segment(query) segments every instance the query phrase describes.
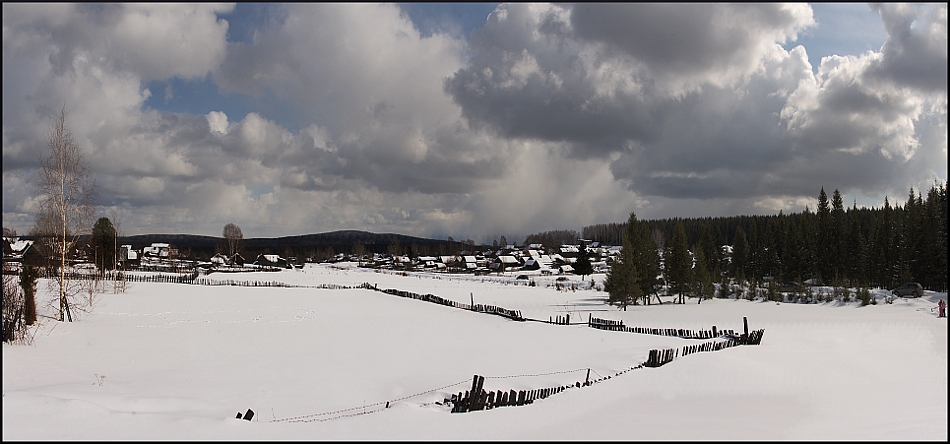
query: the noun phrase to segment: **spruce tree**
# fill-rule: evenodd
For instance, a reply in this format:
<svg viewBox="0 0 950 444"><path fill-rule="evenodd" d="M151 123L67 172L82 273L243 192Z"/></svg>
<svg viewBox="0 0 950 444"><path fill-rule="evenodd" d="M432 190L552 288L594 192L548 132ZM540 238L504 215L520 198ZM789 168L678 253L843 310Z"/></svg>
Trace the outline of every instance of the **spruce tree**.
<svg viewBox="0 0 950 444"><path fill-rule="evenodd" d="M831 222L832 227L831 236L831 259L830 264L834 279L844 280L847 274L844 268L846 253L846 231L847 227L846 223L842 197L838 189L835 189L832 197Z"/></svg>
<svg viewBox="0 0 950 444"><path fill-rule="evenodd" d="M741 285L746 278L748 266L748 245L744 230L743 230L741 226L736 229L735 239L733 244L732 261L731 265L733 276L738 282Z"/></svg>
<svg viewBox="0 0 950 444"><path fill-rule="evenodd" d="M589 258L589 255L587 251L586 247L582 246L577 259L573 266L575 274L581 275L582 277L593 274L594 270Z"/></svg>
<svg viewBox="0 0 950 444"><path fill-rule="evenodd" d="M693 271L693 278L695 291L694 292L701 302L704 299L709 299L713 297L715 288L714 288L712 276L708 270L708 261L703 249L697 249L696 258L696 263Z"/></svg>
<svg viewBox="0 0 950 444"><path fill-rule="evenodd" d="M832 232L831 213L828 198L823 186L819 194L817 210L816 214L817 220L818 247L817 254L817 269L819 280L825 283L832 277L831 266L831 230Z"/></svg>
<svg viewBox="0 0 950 444"><path fill-rule="evenodd" d="M867 268L867 259L866 242L858 221L857 216L851 219L850 229L848 230L847 251L847 273L853 285L866 285L868 281L866 272Z"/></svg>
<svg viewBox="0 0 950 444"><path fill-rule="evenodd" d="M710 225L708 222L704 222L703 225L699 244L696 250L701 250L705 259L705 263L707 270L711 276L718 276L719 270L719 257L718 250L719 248L714 239Z"/></svg>
<svg viewBox="0 0 950 444"><path fill-rule="evenodd" d="M650 297L658 292L658 277L660 273L660 262L659 247L653 237L646 223L640 221L636 223L638 233L631 231L631 235L638 234L639 240L636 244L636 251L638 279L641 297L643 298L645 304L649 304Z"/></svg>
<svg viewBox="0 0 950 444"><path fill-rule="evenodd" d="M608 293L608 303L618 305L626 309L626 306L632 304L642 296L637 260L637 243L640 237L637 232L639 227L635 215L632 211L627 223L627 228L622 240L623 246L619 260L612 264L607 274L604 284L605 289Z"/></svg>
<svg viewBox="0 0 950 444"><path fill-rule="evenodd" d="M101 217L96 222L92 230L91 237L91 241L94 252L95 264L100 274L109 269L113 268L114 261L116 253L115 244L115 239L116 231L111 221L106 217Z"/></svg>
<svg viewBox="0 0 950 444"><path fill-rule="evenodd" d="M673 234L668 251L666 259L666 276L671 292L679 295L680 303L684 303L685 294L690 292L692 277L692 259L688 249L685 228L681 219L674 227Z"/></svg>

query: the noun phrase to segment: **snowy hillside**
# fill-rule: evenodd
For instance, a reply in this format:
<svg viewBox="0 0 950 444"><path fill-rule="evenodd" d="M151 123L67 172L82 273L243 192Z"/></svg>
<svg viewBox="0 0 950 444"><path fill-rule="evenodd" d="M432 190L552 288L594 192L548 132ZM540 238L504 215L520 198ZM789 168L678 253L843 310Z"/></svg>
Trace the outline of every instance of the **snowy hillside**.
<svg viewBox="0 0 950 444"><path fill-rule="evenodd" d="M468 440L589 439L644 440L774 439L947 440L947 320L936 318L931 310L945 293L928 293L920 299L898 299L892 304L796 304L715 299L700 304L633 306L622 312L603 303L607 295L572 277L560 291L554 277L534 277L536 286L517 285L515 277L380 273L347 264L307 265L303 270L207 276L220 279L281 281L301 288L263 288L134 282L125 294L101 293L92 311L73 324L43 318L31 346L3 344L3 439L163 440L388 439ZM597 330L583 326L524 322L364 289L313 288L326 283L352 287L362 283L437 296L461 303L498 305L538 320L570 315L572 322L586 321L589 316L621 321L626 325L657 328L742 330L745 316L751 329L765 329L763 343L683 356L661 367L629 369L644 361L651 350L697 344L704 340ZM529 405L455 414L442 401L471 388L473 374L485 376L485 390L528 390L584 382L589 368L593 385L565 391ZM256 413L251 421L234 419L249 408ZM594 275L595 288L604 275ZM41 313L53 313L43 303Z"/></svg>

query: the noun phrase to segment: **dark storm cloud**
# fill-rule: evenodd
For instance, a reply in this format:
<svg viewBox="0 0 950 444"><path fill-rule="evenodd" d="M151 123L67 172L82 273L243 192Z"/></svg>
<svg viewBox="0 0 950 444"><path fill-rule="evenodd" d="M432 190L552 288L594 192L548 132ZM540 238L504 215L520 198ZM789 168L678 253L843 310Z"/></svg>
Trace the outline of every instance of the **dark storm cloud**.
<svg viewBox="0 0 950 444"><path fill-rule="evenodd" d="M517 4L499 6L484 27L472 33L473 59L444 83L445 87L473 126L492 129L503 137L566 142L569 158L612 158L610 171L616 179L640 195L677 199L765 199L770 196L812 196L817 176L845 189L871 189L870 172L884 179L904 170L918 149L929 157L945 148L946 141L930 137L931 145L923 145L915 125L936 107L937 121L946 121L945 98L931 97L902 90L906 84L939 90L938 78L946 84L946 9L934 8L915 21L916 14L900 8L881 12L893 33L882 53L828 58L815 77L803 47L786 50L781 46L814 22L808 5L733 5L615 4L562 6ZM923 62L910 69L896 69L897 65L914 65L918 59ZM932 58L944 68L931 68Z"/></svg>
<svg viewBox="0 0 950 444"><path fill-rule="evenodd" d="M576 143L578 147L570 152L577 157L602 156L621 149L626 139L652 141L668 107L651 95L643 94L644 85L631 85L604 93L598 83L604 75L596 70L621 71L629 67L625 60L615 61L617 66L610 66L598 60L589 60L581 53L582 47L567 31L566 11L554 6L537 14L533 5L508 4L493 13L484 27L472 32L471 45L475 55L468 65L445 81L444 89L461 106L463 114L474 127L494 129L503 137L528 138L559 142L566 141ZM628 80L626 73L619 73L619 83Z"/></svg>
<svg viewBox="0 0 950 444"><path fill-rule="evenodd" d="M946 96L947 88L947 4L877 4L872 7L881 14L888 35L888 39L881 51L883 57L868 69L867 76L874 78L879 78L927 92L941 92Z"/></svg>
<svg viewBox="0 0 950 444"><path fill-rule="evenodd" d="M762 46L792 38L803 23L802 11L796 11L777 4L676 4L672 3L598 4L583 3L572 6L570 19L577 38L605 43L609 48L630 56L646 65L654 76L695 76L710 72L723 72L738 67L747 69L756 65L762 50Z"/></svg>
<svg viewBox="0 0 950 444"><path fill-rule="evenodd" d="M100 180L102 205L118 212L132 232L180 232L219 234L224 223L238 223L248 236L299 234L338 228L421 235L444 234L483 241L485 235L527 233L625 219L631 209L644 218L779 211L815 198L819 186L904 196L909 185L927 187L933 178L946 178L946 6L879 6L889 36L882 52L827 57L815 75L804 47L783 48L814 21L809 5L502 4L469 39L431 29L422 33L392 4L282 4L266 6L240 29L241 38L227 41L226 6L4 4L3 79L3 218L28 227L37 201L29 181L52 116L67 102L71 126ZM183 84L214 86L199 114L157 111L149 105L150 83ZM217 107L216 96L240 95L244 108Z"/></svg>

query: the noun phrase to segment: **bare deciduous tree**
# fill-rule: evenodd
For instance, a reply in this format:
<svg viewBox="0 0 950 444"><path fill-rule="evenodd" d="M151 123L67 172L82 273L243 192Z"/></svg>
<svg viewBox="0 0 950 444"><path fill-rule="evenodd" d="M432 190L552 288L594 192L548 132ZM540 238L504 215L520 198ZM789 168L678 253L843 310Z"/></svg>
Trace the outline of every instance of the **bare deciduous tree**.
<svg viewBox="0 0 950 444"><path fill-rule="evenodd" d="M120 261L120 251L118 243L118 238L122 235L121 230L121 226L117 212L113 209L111 213L111 219L113 223L113 251L114 255L112 275L113 279L113 293L116 294L120 292L124 293L127 288L127 282L124 272L120 273L118 269L118 265ZM128 258L122 256L121 261L123 267L123 271Z"/></svg>
<svg viewBox="0 0 950 444"><path fill-rule="evenodd" d="M16 280L12 263L4 259L2 265L4 269L2 275L2 341L12 343L22 338L26 329L26 324L24 321L24 298L17 286Z"/></svg>
<svg viewBox="0 0 950 444"><path fill-rule="evenodd" d="M240 228L235 224L229 223L224 226L223 232L223 236L225 240L228 251L229 260L234 257L235 254L240 252L243 248L243 234Z"/></svg>
<svg viewBox="0 0 950 444"><path fill-rule="evenodd" d="M66 269L68 255L78 240L78 235L89 228L93 214L96 196L96 186L95 179L86 162L82 152L66 124L66 105L48 133L48 151L41 159L41 167L37 184L40 194L40 210L36 217L38 228L52 236L51 244L52 252L59 261L59 272L55 279L59 291L60 321L67 319L72 322L68 298L72 295L69 276Z"/></svg>

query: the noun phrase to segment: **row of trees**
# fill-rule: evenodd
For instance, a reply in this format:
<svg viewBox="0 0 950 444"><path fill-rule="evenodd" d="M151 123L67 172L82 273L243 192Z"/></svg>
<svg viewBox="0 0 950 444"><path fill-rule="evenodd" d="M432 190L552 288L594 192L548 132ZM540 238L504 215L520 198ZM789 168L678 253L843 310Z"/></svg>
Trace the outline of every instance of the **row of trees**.
<svg viewBox="0 0 950 444"><path fill-rule="evenodd" d="M538 244L542 244L545 248L552 249L564 244L575 244L579 238L578 232L574 230L552 230L528 235L523 245Z"/></svg>
<svg viewBox="0 0 950 444"><path fill-rule="evenodd" d="M830 200L822 187L819 194L816 211L765 216L637 221L633 213L626 224L610 224L584 228L584 237L610 243L618 226L624 228L622 240L624 251L620 261L612 266L606 285L612 301L621 305L635 302L656 291L657 282L649 277L643 278L640 269L658 269L659 259L640 252L645 248L664 252L663 275L671 293L683 300L684 295L712 298L715 282L733 282L759 285L767 278L783 282L802 282L813 279L826 285L893 288L903 282L915 281L932 290L947 291L947 185L935 183L925 196L911 189L905 206L891 206L887 198L881 208L844 208L840 193L836 189ZM636 288L628 287L627 281L638 282ZM731 251L720 247L730 245ZM627 252L630 246L637 252Z"/></svg>

